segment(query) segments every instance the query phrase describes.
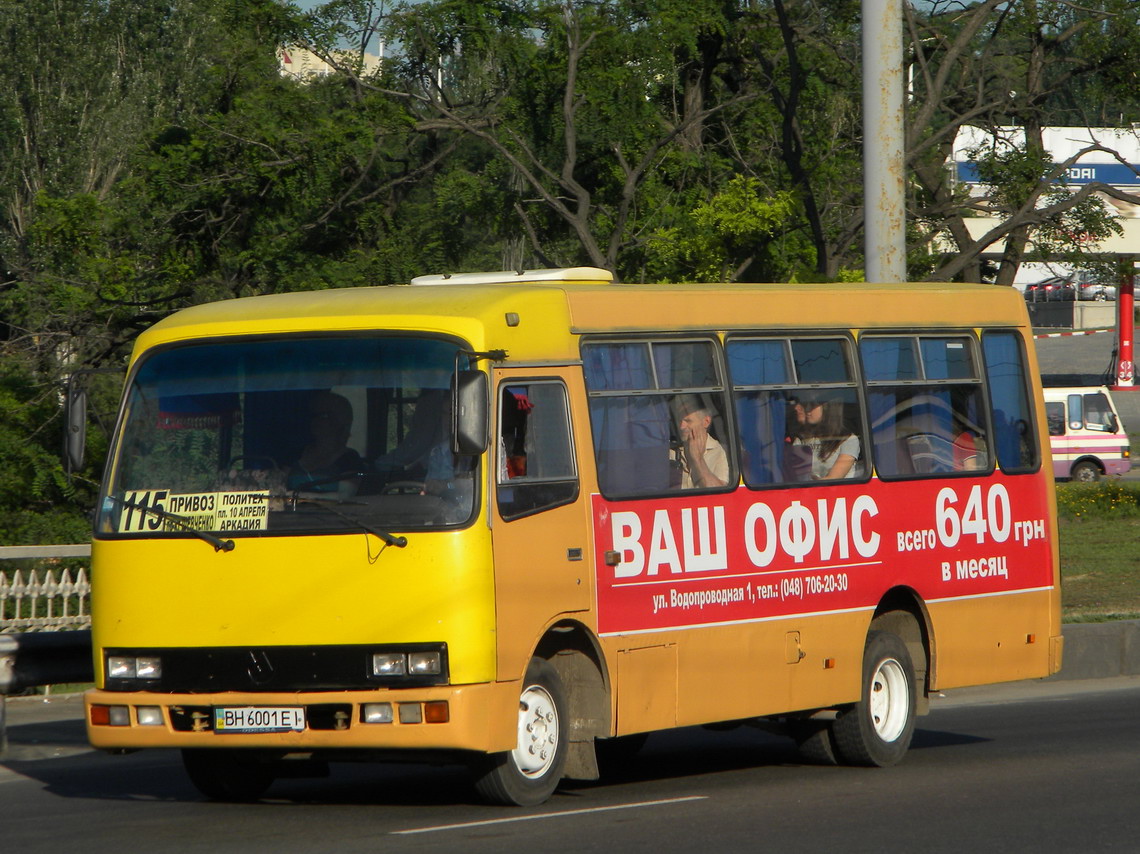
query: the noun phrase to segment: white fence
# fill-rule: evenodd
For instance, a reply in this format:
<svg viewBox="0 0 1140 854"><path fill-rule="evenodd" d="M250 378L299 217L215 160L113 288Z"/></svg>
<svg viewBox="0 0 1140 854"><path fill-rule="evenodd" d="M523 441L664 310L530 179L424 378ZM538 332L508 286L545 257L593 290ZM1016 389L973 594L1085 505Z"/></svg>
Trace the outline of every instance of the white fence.
<svg viewBox="0 0 1140 854"><path fill-rule="evenodd" d="M86 569L55 566L45 568L9 570L0 568L0 633L54 631L90 628L90 584ZM62 545L58 546L32 546L0 547L0 561L15 559L49 559L55 562L62 558L86 557L90 555L90 545Z"/></svg>

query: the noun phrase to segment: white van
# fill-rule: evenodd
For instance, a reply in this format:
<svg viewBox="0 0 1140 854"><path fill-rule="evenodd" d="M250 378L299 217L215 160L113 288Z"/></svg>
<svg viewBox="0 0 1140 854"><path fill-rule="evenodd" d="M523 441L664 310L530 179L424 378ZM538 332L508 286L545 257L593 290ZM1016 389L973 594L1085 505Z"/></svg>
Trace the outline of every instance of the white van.
<svg viewBox="0 0 1140 854"><path fill-rule="evenodd" d="M1120 419L1108 389L1101 387L1060 387L1043 389L1052 452L1055 477L1083 481L1094 481L1106 475L1118 475L1128 472L1131 467L1129 437Z"/></svg>

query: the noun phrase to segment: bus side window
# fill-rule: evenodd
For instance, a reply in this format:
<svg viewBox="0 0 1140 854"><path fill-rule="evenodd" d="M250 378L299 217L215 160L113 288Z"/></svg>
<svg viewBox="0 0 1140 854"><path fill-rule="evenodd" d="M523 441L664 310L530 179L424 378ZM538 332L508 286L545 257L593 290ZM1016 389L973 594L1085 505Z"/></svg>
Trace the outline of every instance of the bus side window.
<svg viewBox="0 0 1140 854"><path fill-rule="evenodd" d="M994 446L998 462L1005 473L1016 473L1035 471L1040 463L1040 450L1037 444L1023 348L1020 337L1015 332L991 331L983 333L982 341L991 408L993 416Z"/></svg>
<svg viewBox="0 0 1140 854"><path fill-rule="evenodd" d="M859 341L868 385L868 396L877 472L882 476L910 478L990 469L990 458L980 373L977 367L972 337L964 335L875 335L864 335Z"/></svg>
<svg viewBox="0 0 1140 854"><path fill-rule="evenodd" d="M682 400L698 399L707 413L709 433L721 453L716 478L721 484L690 481L693 488L732 488L738 483L729 443L725 443L725 394L714 341L710 338L666 340L584 341L582 351L599 485L603 496L616 497L662 494L686 488L684 477L677 470L682 446L679 405Z"/></svg>
<svg viewBox="0 0 1140 854"><path fill-rule="evenodd" d="M740 336L729 338L726 348L739 429L740 455L745 484L753 488L781 483L808 482L837 477L860 478L869 473L862 412L848 338L796 337L790 338Z"/></svg>
<svg viewBox="0 0 1140 854"><path fill-rule="evenodd" d="M1047 402L1045 405L1049 436L1061 436L1065 435L1065 405L1060 402Z"/></svg>
<svg viewBox="0 0 1140 854"><path fill-rule="evenodd" d="M498 512L506 521L572 502L578 496L578 480L575 466L566 389L560 382L535 382L503 384L499 391L499 415L497 445Z"/></svg>

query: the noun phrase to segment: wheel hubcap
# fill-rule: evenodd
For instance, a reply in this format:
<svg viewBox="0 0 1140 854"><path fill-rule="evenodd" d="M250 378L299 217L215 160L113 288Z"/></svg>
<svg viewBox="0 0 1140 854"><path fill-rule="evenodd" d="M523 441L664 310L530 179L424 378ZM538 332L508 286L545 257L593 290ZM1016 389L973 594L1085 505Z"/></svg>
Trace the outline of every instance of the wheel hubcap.
<svg viewBox="0 0 1140 854"><path fill-rule="evenodd" d="M888 659L881 662L872 679L869 701L869 709L873 726L877 735L885 742L895 741L903 732L907 722L910 699L905 673L900 663L894 659Z"/></svg>
<svg viewBox="0 0 1140 854"><path fill-rule="evenodd" d="M556 756L559 736L559 723L556 706L549 692L539 685L532 685L525 689L520 699L518 725L518 745L512 754L521 773L529 777L539 777L549 770Z"/></svg>

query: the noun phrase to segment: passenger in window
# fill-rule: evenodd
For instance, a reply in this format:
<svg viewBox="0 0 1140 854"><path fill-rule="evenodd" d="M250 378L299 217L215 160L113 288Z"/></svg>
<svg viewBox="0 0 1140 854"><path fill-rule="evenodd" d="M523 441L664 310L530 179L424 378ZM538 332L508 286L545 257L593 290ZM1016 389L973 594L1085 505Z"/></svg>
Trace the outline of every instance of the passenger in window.
<svg viewBox="0 0 1140 854"><path fill-rule="evenodd" d="M452 447L450 424L451 414L450 398L447 398L439 414L443 426L438 440L428 453L426 476L421 494L432 496L443 500L446 506L445 513L439 520L450 524L464 520L470 511L474 488L473 473L476 458L472 456L461 456L455 453Z"/></svg>
<svg viewBox="0 0 1140 854"><path fill-rule="evenodd" d="M393 450L375 459L372 464L377 472L412 479L423 477L427 467L429 454L447 433L443 416L450 391L446 388L426 388L421 391L414 406L409 427L404 436Z"/></svg>
<svg viewBox="0 0 1140 854"><path fill-rule="evenodd" d="M851 478L859 474L858 463L861 452L860 439L845 425L842 399L838 396L816 395L803 395L793 405L790 436L793 459L797 448L803 449L804 466L794 471L792 480L825 480ZM810 454L810 475L806 465L808 451Z"/></svg>
<svg viewBox="0 0 1140 854"><path fill-rule="evenodd" d="M728 483L729 469L727 455L722 445L708 432L713 420L710 413L697 395L680 395L674 401L674 413L680 439L679 445L671 451L671 458L675 467L679 470L679 485L681 489L722 487Z"/></svg>
<svg viewBox="0 0 1140 854"><path fill-rule="evenodd" d="M503 395L500 416L500 482L519 477L525 477L527 473L527 431L529 424L530 414L534 408L534 403L530 400L525 387L507 388Z"/></svg>
<svg viewBox="0 0 1140 854"><path fill-rule="evenodd" d="M356 479L352 476L362 471L364 464L359 454L347 445L352 430L353 412L349 399L328 391L315 394L309 403L309 426L310 440L290 469L287 480L288 489L315 492L335 492L342 496L355 494Z"/></svg>
<svg viewBox="0 0 1140 854"><path fill-rule="evenodd" d="M954 465L955 471L965 471L978 470L984 468L985 449L983 440L968 430L963 430L954 440L952 447Z"/></svg>

